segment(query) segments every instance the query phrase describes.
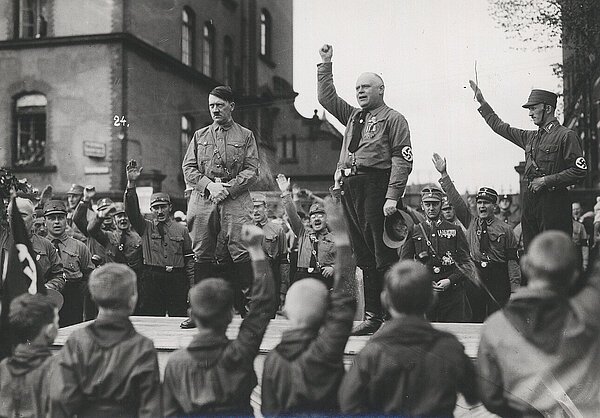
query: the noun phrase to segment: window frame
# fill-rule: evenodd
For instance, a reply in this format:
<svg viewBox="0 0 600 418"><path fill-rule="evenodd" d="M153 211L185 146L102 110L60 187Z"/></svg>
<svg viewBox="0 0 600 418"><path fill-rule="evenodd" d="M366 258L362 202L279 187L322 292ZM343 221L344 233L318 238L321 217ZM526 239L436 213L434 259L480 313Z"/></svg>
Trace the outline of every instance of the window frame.
<svg viewBox="0 0 600 418"><path fill-rule="evenodd" d="M12 149L11 162L12 167L18 168L24 170L36 170L46 166L47 161L48 119L48 101L45 94L36 91L23 93L15 96L13 107L13 134L11 140ZM34 162L27 164L21 162L25 158L30 158L34 156L22 155L22 149L27 146L32 139L36 142L39 140L42 146L42 154L41 161ZM26 101L28 97L32 98L33 103L37 100L43 100L43 104L18 105L20 101ZM26 141L23 138L26 134L28 137Z"/></svg>
<svg viewBox="0 0 600 418"><path fill-rule="evenodd" d="M203 27L202 46L202 73L209 77L214 77L215 69L215 61L214 59L215 55L216 43L216 30L214 24L210 21L206 21Z"/></svg>
<svg viewBox="0 0 600 418"><path fill-rule="evenodd" d="M195 13L190 7L186 6L182 8L181 40L181 61L186 65L193 67L194 63L194 54L195 22Z"/></svg>

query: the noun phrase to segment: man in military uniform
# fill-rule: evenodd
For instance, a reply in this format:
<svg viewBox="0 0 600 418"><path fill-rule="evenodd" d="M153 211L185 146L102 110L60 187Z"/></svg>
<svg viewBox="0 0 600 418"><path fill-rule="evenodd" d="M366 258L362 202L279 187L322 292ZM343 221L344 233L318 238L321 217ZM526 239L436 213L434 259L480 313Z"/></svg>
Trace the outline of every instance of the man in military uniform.
<svg viewBox="0 0 600 418"><path fill-rule="evenodd" d="M185 227L171 219L170 214L172 207L170 197L167 193L152 193L150 200L150 209L156 219L150 221L144 218L140 211L138 197L136 191L136 182L142 172L142 167L138 167L136 160L130 160L126 165L128 183L124 198L125 204L125 211L134 230L140 235L141 239L144 268L142 273L140 301L140 314L151 316L179 316L183 317L187 315L187 296L190 282L193 281L193 256L191 239Z"/></svg>
<svg viewBox="0 0 600 418"><path fill-rule="evenodd" d="M360 108L355 108L339 97L334 87L331 62L333 51L332 45L324 45L319 52L322 60L317 69L319 103L346 127L337 168L343 175L342 202L350 230L351 241L357 264L364 273L365 320L353 330L353 335L364 335L372 333L378 329L382 321L382 312L380 298L384 273L397 259L396 250L386 247L382 240L384 219L403 207L401 200L413 162L408 123L402 115L384 104L384 85L381 77L373 73L360 74L356 84L356 96Z"/></svg>
<svg viewBox="0 0 600 418"><path fill-rule="evenodd" d="M507 194L499 195L499 200L498 204L499 212L497 216L499 219L510 226L514 229L520 222L520 217L516 211L511 210L512 202L512 196Z"/></svg>
<svg viewBox="0 0 600 418"><path fill-rule="evenodd" d="M243 300L247 300L253 274L249 255L241 240L241 231L242 225L251 223L252 202L248 188L257 181L259 162L256 141L252 132L234 121L232 115L236 105L230 87L218 86L211 91L208 99L209 109L214 123L196 131L187 150L182 166L186 188L193 188L188 202L187 221L192 241L195 261L195 278L196 282L204 278L217 276L216 263L217 240L222 238L233 262L232 273L235 294L244 294ZM236 309L244 316L246 303L237 303Z"/></svg>
<svg viewBox="0 0 600 418"><path fill-rule="evenodd" d="M454 205L459 220L468 226L466 235L472 257L478 269L479 275L485 287L468 284L467 293L472 310L474 322L482 322L491 314L502 307L508 302L511 292L515 292L520 287L521 281L520 269L517 259L517 249L518 243L511 226L497 218L493 212L499 195L493 188L481 187L476 195L477 215L473 215L453 184L452 180L448 174L446 160L435 153L432 159L436 168L442 176L439 181L450 202Z"/></svg>
<svg viewBox="0 0 600 418"><path fill-rule="evenodd" d="M84 193L84 189L82 185L77 184L73 184L67 193L67 233L71 236L81 241L86 241L86 235L74 224L73 219L77 207L82 200Z"/></svg>
<svg viewBox="0 0 600 418"><path fill-rule="evenodd" d="M459 227L446 221L440 217L443 192L437 186L425 187L421 192L421 203L426 215L426 221L410 226L407 238L401 250L400 259L416 260L428 266L433 273L433 288L437 299L427 315L431 321L440 322L468 322L471 317L471 310L466 295L464 281L470 279L475 280L476 272L470 256L466 237Z"/></svg>
<svg viewBox="0 0 600 418"><path fill-rule="evenodd" d="M86 239L86 243L92 255L92 260L96 266L102 265L110 261L107 256L105 246L101 244L89 234L88 230L89 222L96 218L96 212L91 208L92 200L96 194L94 186L85 186L83 198L78 204L73 215L73 223ZM97 201L97 211L103 211L108 208L112 208L113 202L110 198L103 198ZM112 216L105 217L100 227L105 231L114 231L115 229Z"/></svg>
<svg viewBox="0 0 600 418"><path fill-rule="evenodd" d="M453 204L449 200L447 196L444 196L442 202L441 211L442 209L442 217L447 221L460 227L466 235L466 229L462 222L457 218L455 209Z"/></svg>
<svg viewBox="0 0 600 418"><path fill-rule="evenodd" d="M89 250L84 243L69 236L66 231L67 223L67 209L65 203L59 200L49 200L44 207L44 212L48 233L48 238L54 246L62 262L66 282L63 291L64 303L60 313L60 327L71 325L95 318L96 309L90 297L87 282L89 275L94 268Z"/></svg>
<svg viewBox="0 0 600 418"><path fill-rule="evenodd" d="M477 85L471 79L470 84L480 105L479 111L493 131L525 150L526 159L524 176L529 185L523 194L522 215L521 219L525 250L534 236L545 230L554 229L565 231L568 235L572 235L572 222L570 214L570 199L566 188L583 179L587 173L587 164L583 155L580 137L573 131L560 125L555 116L557 95L549 91L533 89L523 108L527 108L534 124L538 126L538 130L524 130L512 127L500 119L486 101Z"/></svg>

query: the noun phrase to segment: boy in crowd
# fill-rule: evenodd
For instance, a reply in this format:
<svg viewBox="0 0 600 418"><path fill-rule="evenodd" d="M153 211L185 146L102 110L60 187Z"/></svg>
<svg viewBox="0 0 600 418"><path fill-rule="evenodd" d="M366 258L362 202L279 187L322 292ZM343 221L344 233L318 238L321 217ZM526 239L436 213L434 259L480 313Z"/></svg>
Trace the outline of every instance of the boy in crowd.
<svg viewBox="0 0 600 418"><path fill-rule="evenodd" d="M344 349L351 332L356 305L354 297L354 266L349 236L344 221L341 205L329 201L325 203L328 222L332 229L332 238L336 247L336 266L334 287L329 301L328 289L321 280L309 278L295 282L288 291L284 310L292 328L284 332L280 344L269 353L265 361L262 382L262 413L267 416L276 415L315 414L338 414L337 392L344 373L343 357Z"/></svg>
<svg viewBox="0 0 600 418"><path fill-rule="evenodd" d="M474 366L464 352L464 348L452 334L436 330L425 320L424 315L432 300L432 277L426 267L414 261L403 261L396 264L386 273L384 288L381 299L391 318L371 339L355 358L354 363L344 378L339 391L339 399L342 413L359 415L430 416L453 416L458 392L462 393L468 403L477 401Z"/></svg>
<svg viewBox="0 0 600 418"><path fill-rule="evenodd" d="M58 309L49 298L41 294L30 294L26 293L15 298L10 304L9 323L17 343L12 356L3 360L0 364L0 417L41 417L47 415L49 407L49 388L53 383L50 378L50 371L53 363L50 348L58 332Z"/></svg>
<svg viewBox="0 0 600 418"><path fill-rule="evenodd" d="M98 318L91 324L72 333L59 354L56 371L50 391L51 397L51 415L59 417L64 416L161 416L160 379L156 351L151 340L137 333L128 317L134 310L137 300L136 278L133 270L123 264L109 263L93 271L89 281L89 287L92 298L99 308Z"/></svg>
<svg viewBox="0 0 600 418"><path fill-rule="evenodd" d="M286 213L291 227L298 240L298 253L297 270L294 277L295 281L305 278L314 278L323 281L328 288L332 288L333 282L335 253L332 235L327 226L327 216L321 203L315 203L311 205L309 213L309 222L310 228L306 228L299 216L290 191L290 180L280 173L277 180Z"/></svg>
<svg viewBox="0 0 600 418"><path fill-rule="evenodd" d="M242 229L242 242L247 249L252 261L254 279L248 314L243 320L236 340L230 341L225 334L233 315L233 290L224 279L216 278L204 279L193 287L189 294L190 306L189 314L196 324L198 332L188 347L174 352L170 357L165 370L163 389L164 412L166 416L229 415L253 415L249 397L253 389L257 384L257 379L254 369L254 362L269 321L276 309L272 272L262 247L264 233L259 227L252 225L244 225Z"/></svg>
<svg viewBox="0 0 600 418"><path fill-rule="evenodd" d="M600 357L600 273L597 265L588 278L587 285L577 293L579 272L576 252L570 236L561 231L545 231L535 237L521 260L522 271L528 278L528 284L515 293L504 309L493 314L483 326L478 355L479 388L483 403L489 411L502 416L552 416L589 417L596 416L600 410Z"/></svg>

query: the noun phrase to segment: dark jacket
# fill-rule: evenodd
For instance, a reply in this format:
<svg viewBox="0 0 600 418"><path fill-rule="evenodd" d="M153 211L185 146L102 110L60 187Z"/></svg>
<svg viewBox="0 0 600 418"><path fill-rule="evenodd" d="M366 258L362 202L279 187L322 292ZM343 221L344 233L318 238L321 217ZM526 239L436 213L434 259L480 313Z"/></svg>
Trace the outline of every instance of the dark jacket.
<svg viewBox="0 0 600 418"><path fill-rule="evenodd" d="M163 386L164 416L199 415L254 415L250 403L250 396L253 389L257 384L257 378L254 369L254 360L259 352L260 345L270 319L275 309L274 302L274 283L271 270L267 261L253 262L254 280L249 311L242 323L236 340L231 341L222 333L208 331L198 334L187 348L178 350L171 355L166 366Z"/></svg>
<svg viewBox="0 0 600 418"><path fill-rule="evenodd" d="M115 315L100 314L95 322L72 333L59 354L57 369L50 388L51 398L51 417L72 416L76 414L80 417L95 415L106 416L144 416L155 417L161 415L160 378L156 351L151 340L137 333L128 318Z"/></svg>
<svg viewBox="0 0 600 418"><path fill-rule="evenodd" d="M339 393L340 405L343 413L358 414L417 416L453 416L458 392L462 393L468 402L473 403L476 399L476 391L474 366L464 352L462 344L451 334L436 330L424 319L413 317L404 317L387 321L355 358L353 365L344 378Z"/></svg>
<svg viewBox="0 0 600 418"><path fill-rule="evenodd" d="M50 371L53 363L53 359L49 346L34 344L19 344L15 349L12 357L4 359L0 364L0 417L42 417L48 413L49 405L49 389L52 384L50 377Z"/></svg>
<svg viewBox="0 0 600 418"><path fill-rule="evenodd" d="M344 349L351 331L355 309L355 303L350 285L353 276L347 267L343 272L342 266L353 266L351 259L351 250L349 246L341 246L337 248L336 263L336 279L326 318L320 328L311 329L307 328L290 330L284 333L280 343L266 358L263 371L262 386L262 414L267 415L315 413L320 414L338 412L337 393L339 385L344 375L344 367L343 363Z"/></svg>

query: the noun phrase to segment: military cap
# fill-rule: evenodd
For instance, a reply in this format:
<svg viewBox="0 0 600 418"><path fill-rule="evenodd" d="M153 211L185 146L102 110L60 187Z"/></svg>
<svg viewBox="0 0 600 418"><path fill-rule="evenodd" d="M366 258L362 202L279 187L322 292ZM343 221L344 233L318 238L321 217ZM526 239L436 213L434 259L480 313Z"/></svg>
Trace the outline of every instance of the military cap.
<svg viewBox="0 0 600 418"><path fill-rule="evenodd" d="M524 108L528 108L537 104L541 103L550 105L556 108L557 100L557 95L554 93L549 91L538 89L533 89L530 94L527 103L521 106Z"/></svg>
<svg viewBox="0 0 600 418"><path fill-rule="evenodd" d="M439 188L435 186L430 186L423 188L421 192L421 200L424 202L441 202L443 198L443 191Z"/></svg>
<svg viewBox="0 0 600 418"><path fill-rule="evenodd" d="M508 200L511 204L512 202L512 196L508 194L504 194L499 196L499 201L504 200Z"/></svg>
<svg viewBox="0 0 600 418"><path fill-rule="evenodd" d="M103 210L107 208L109 206L113 204L113 203L112 199L108 198L101 198L97 203L97 209L99 210Z"/></svg>
<svg viewBox="0 0 600 418"><path fill-rule="evenodd" d="M261 203L266 205L266 195L262 193L254 192L252 192L251 195L252 200L254 204L259 204Z"/></svg>
<svg viewBox="0 0 600 418"><path fill-rule="evenodd" d="M163 192L156 192L158 193L153 193L151 196L150 203L150 207L152 207L155 205L162 204L167 203L165 204L170 204L171 202L170 198L168 194Z"/></svg>
<svg viewBox="0 0 600 418"><path fill-rule="evenodd" d="M498 194L494 189L486 187L481 187L483 188L480 188L476 196L476 200L485 200L492 203L497 203L498 199Z"/></svg>
<svg viewBox="0 0 600 418"><path fill-rule="evenodd" d="M453 206L450 202L447 196L444 196L442 200L442 204L441 208L443 209L448 208L454 207Z"/></svg>
<svg viewBox="0 0 600 418"><path fill-rule="evenodd" d="M309 215L309 216L318 213L325 213L325 210L323 205L319 203L315 203L310 206Z"/></svg>
<svg viewBox="0 0 600 418"><path fill-rule="evenodd" d="M67 194L76 195L83 195L84 187L78 184L73 184L67 193Z"/></svg>
<svg viewBox="0 0 600 418"><path fill-rule="evenodd" d="M116 202L115 204L114 202L114 206L115 212L114 210L113 215L116 215L121 213L125 213L125 207L124 203L120 202Z"/></svg>
<svg viewBox="0 0 600 418"><path fill-rule="evenodd" d="M393 249L401 247L404 243L408 235L408 232L411 226L414 225L414 221L410 215L404 211L398 210L393 214L385 217L384 222L383 241L386 246Z"/></svg>
<svg viewBox="0 0 600 418"><path fill-rule="evenodd" d="M49 200L44 206L44 216L46 216L59 213L60 214L67 214L67 209L65 204L66 203L61 200Z"/></svg>

